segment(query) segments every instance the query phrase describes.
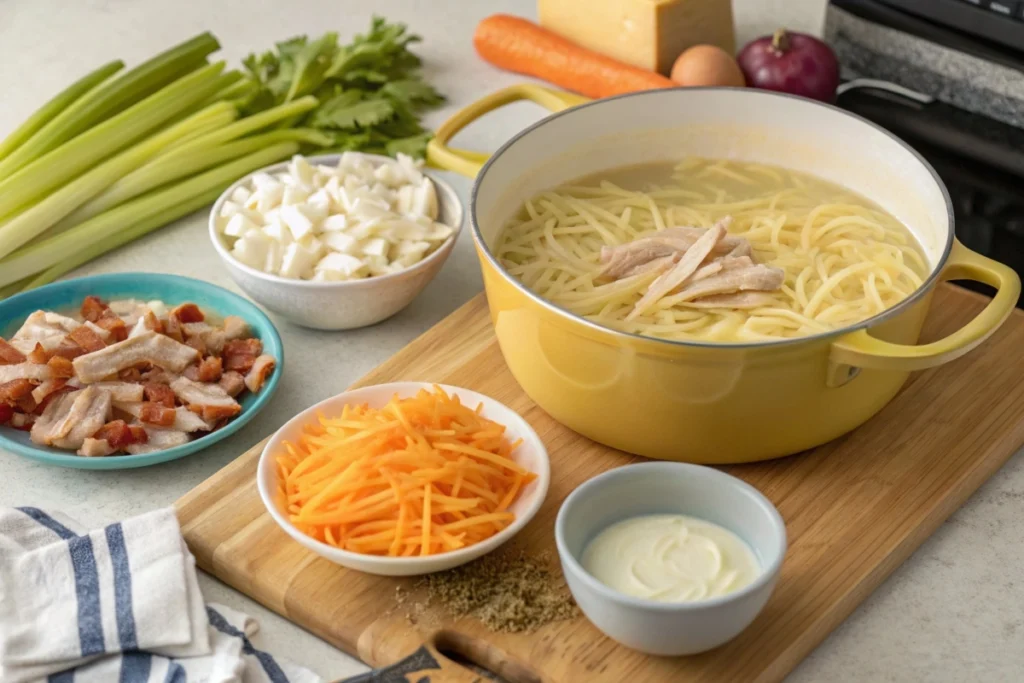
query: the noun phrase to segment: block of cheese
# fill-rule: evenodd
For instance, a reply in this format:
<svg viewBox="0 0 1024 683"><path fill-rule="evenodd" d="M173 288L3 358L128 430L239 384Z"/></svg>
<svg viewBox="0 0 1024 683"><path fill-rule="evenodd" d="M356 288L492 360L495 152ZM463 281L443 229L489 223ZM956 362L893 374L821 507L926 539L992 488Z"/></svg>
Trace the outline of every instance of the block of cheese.
<svg viewBox="0 0 1024 683"><path fill-rule="evenodd" d="M587 48L636 66L668 75L676 58L687 48L697 44L716 45L731 54L735 53L735 40L731 0L538 0L539 20L541 25Z"/></svg>

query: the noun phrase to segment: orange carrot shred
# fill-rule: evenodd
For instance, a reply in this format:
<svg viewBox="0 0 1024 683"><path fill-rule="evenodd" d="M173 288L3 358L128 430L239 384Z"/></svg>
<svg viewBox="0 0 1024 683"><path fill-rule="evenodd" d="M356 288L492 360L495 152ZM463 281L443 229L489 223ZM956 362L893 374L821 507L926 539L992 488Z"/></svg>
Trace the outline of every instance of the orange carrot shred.
<svg viewBox="0 0 1024 683"><path fill-rule="evenodd" d="M510 443L504 426L483 416L482 406L470 408L435 384L432 391L422 390L410 398L394 397L380 410L365 405L346 405L335 417L319 414L314 422L305 425L298 440L285 444L276 459L279 494L293 523L304 533L316 539L353 552L389 556L433 555L480 543L506 527L516 518L509 508L535 476L515 461L513 454L521 442Z"/></svg>

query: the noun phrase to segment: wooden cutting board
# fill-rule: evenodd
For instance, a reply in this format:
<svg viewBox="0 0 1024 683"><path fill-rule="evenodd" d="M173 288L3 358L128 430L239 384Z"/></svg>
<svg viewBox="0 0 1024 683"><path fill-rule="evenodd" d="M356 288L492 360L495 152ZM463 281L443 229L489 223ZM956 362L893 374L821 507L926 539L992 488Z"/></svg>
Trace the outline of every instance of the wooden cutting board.
<svg viewBox="0 0 1024 683"><path fill-rule="evenodd" d="M391 664L419 650L440 625L468 658L482 662L511 682L577 683L590 682L780 681L1024 443L1024 315L1018 310L995 336L970 355L942 368L916 374L890 405L865 425L846 436L809 452L778 461L727 468L758 488L775 503L786 521L790 544L778 587L763 613L739 638L715 651L687 658L654 658L630 651L605 638L583 618L552 624L530 634L494 634L470 619L454 621L432 607L413 627L395 601L396 586L411 586L412 580L382 578L347 570L317 557L288 538L264 511L256 490L255 471L262 444L253 448L181 499L177 507L185 539L203 569L345 651L376 667ZM514 542L531 552L554 552L553 523L559 504L577 485L598 473L640 459L596 444L559 425L525 396L502 361L482 293L358 382L357 386L401 380L433 381L466 387L487 394L519 411L545 441L552 458L552 486L542 510ZM924 337L934 339L960 327L981 309L986 299L947 284L937 291ZM410 681L482 680L442 659L443 671L430 673L433 659L423 650L426 664ZM414 666L387 680L404 681Z"/></svg>

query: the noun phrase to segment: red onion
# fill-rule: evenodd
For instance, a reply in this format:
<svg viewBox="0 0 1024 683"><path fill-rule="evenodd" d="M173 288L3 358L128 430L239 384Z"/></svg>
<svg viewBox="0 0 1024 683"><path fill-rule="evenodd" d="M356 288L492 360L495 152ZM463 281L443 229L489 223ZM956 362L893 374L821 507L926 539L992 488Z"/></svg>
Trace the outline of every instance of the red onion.
<svg viewBox="0 0 1024 683"><path fill-rule="evenodd" d="M757 38L741 50L737 60L749 86L798 95L825 102L834 102L839 81L839 66L835 54L826 43L810 35L789 32L780 28L774 35Z"/></svg>

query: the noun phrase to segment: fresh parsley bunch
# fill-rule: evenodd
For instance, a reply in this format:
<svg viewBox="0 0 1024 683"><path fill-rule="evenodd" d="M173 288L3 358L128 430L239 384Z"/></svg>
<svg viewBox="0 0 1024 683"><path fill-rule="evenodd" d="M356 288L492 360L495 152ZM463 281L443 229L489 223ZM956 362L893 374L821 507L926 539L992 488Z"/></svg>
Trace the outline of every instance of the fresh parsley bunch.
<svg viewBox="0 0 1024 683"><path fill-rule="evenodd" d="M329 32L313 42L303 35L276 44L276 49L259 55L251 54L243 62L251 81L242 106L243 114L253 114L306 95L314 95L321 104L300 118L286 122L285 127L313 128L334 138L328 151L360 151L392 155L402 153L421 158L432 135L420 124L419 113L443 102L444 98L419 73L421 59L408 49L420 36L408 33L405 25L374 17L368 34L358 35L349 45L339 45L337 33Z"/></svg>

